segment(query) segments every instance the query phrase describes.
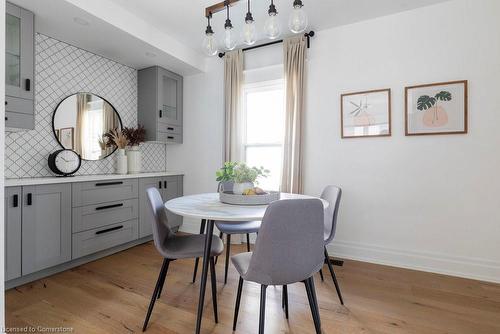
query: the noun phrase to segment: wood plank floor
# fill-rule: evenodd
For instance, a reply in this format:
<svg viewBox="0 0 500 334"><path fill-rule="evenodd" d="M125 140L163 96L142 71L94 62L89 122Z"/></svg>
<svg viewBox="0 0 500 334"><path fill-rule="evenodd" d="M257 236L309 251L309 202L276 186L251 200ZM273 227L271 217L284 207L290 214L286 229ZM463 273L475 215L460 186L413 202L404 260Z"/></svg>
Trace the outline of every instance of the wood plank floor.
<svg viewBox="0 0 500 334"><path fill-rule="evenodd" d="M332 281L325 266L325 282L321 282L317 274L316 284L324 333L437 333L500 334L500 285L353 261L346 261L344 267L335 267L347 306L340 306ZM6 292L6 322L8 327L73 327L73 333L139 333L162 260L156 252L152 243L147 243L71 270L10 290ZM160 300L156 304L147 333L194 333L199 283L190 284L194 260L184 260L171 263L164 291ZM297 284L289 287L290 320L286 321L281 306L281 288L269 287L266 314L266 333L315 333L303 285ZM210 289L208 283L202 333L232 333L232 320L238 277L236 271L231 266L228 284L223 286L223 256L217 266L219 313L220 324L214 325ZM245 282L237 333L258 333L259 286ZM233 246L233 252L243 251L243 247Z"/></svg>

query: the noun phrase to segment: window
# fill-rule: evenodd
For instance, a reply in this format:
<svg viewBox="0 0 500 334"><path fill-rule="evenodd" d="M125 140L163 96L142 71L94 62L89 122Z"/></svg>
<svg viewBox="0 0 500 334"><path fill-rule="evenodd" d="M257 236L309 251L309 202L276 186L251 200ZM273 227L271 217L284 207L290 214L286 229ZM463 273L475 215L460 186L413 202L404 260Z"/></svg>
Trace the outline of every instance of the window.
<svg viewBox="0 0 500 334"><path fill-rule="evenodd" d="M284 130L284 93L283 80L276 80L254 83L245 85L244 90L243 109L244 115L243 156L246 163L250 166L264 167L270 171L269 177L260 179L259 186L266 190L279 190L281 177Z"/></svg>

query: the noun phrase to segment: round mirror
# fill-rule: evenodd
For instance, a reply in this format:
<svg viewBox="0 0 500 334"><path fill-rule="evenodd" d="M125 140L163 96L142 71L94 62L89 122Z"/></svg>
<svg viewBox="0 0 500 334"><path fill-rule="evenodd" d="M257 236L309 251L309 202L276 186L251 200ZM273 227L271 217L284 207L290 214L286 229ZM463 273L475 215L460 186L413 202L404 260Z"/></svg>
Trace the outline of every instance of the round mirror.
<svg viewBox="0 0 500 334"><path fill-rule="evenodd" d="M85 160L98 160L103 159L113 153L116 147L106 145L103 135L113 129L122 129L122 124L119 115L113 106L103 98L93 94L80 92L69 96L59 103L53 115L53 128L55 136L61 146L66 149L71 149L77 152Z"/></svg>

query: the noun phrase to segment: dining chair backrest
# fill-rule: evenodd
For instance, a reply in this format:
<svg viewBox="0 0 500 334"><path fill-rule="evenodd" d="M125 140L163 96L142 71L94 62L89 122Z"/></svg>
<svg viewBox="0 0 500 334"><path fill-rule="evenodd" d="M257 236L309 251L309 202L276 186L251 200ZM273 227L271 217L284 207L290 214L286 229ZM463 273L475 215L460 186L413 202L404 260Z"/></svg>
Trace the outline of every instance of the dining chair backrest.
<svg viewBox="0 0 500 334"><path fill-rule="evenodd" d="M322 199L326 200L329 204L328 208L325 210L324 221L324 230L325 244L330 243L333 239L335 235L338 214L342 192L341 188L332 185L328 185L323 191L321 197Z"/></svg>
<svg viewBox="0 0 500 334"><path fill-rule="evenodd" d="M291 199L272 202L266 210L245 279L265 285L284 285L302 281L308 278L321 269L324 260L323 239L324 222L323 205L319 199Z"/></svg>
<svg viewBox="0 0 500 334"><path fill-rule="evenodd" d="M160 253L161 254L165 254L165 240L170 237L174 235L170 228L168 224L168 220L165 207L161 196L157 188L148 188L147 193L152 210L154 219L151 223L153 224L153 237L155 246Z"/></svg>

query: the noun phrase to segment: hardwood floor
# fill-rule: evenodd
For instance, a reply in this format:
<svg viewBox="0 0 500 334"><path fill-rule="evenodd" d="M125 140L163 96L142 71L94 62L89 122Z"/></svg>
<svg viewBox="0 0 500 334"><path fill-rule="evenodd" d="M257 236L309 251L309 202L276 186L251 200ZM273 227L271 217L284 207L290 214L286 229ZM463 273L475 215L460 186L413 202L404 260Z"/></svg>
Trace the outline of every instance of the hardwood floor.
<svg viewBox="0 0 500 334"><path fill-rule="evenodd" d="M328 269L324 268L325 282L321 282L318 274L315 278L321 316L323 333L465 333L469 334L500 333L500 285L347 260L343 267L335 267L346 305L340 306ZM139 333L162 261L151 242L50 277L10 290L6 292L6 327L73 327L73 333ZM194 333L199 284L190 284L194 260L181 260L171 264L161 299L157 301L146 333ZM281 287L269 287L266 309L266 333L314 333L314 327L303 284L296 284L289 287L290 320L286 321L281 305ZM220 258L217 266L219 325L214 324L209 283L207 289L202 333L232 333L232 321L238 278L236 271L231 267L227 285L223 285L223 262ZM257 333L260 288L256 284L244 283L237 333ZM233 246L232 252L244 251L244 247Z"/></svg>

